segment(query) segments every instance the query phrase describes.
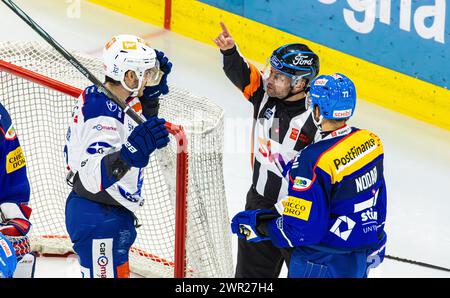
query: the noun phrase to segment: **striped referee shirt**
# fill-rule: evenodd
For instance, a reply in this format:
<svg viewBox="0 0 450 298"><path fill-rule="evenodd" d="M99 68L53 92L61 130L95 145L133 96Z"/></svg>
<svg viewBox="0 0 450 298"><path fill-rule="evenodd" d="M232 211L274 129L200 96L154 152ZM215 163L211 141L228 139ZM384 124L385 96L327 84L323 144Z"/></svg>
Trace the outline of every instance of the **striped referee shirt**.
<svg viewBox="0 0 450 298"><path fill-rule="evenodd" d="M222 52L224 60L224 72L233 84L241 90L248 101L253 104L254 110L253 116L254 120L252 150L253 179L252 180L253 186L259 194L275 203L287 195L289 182L283 175L288 163L295 158L296 154L312 142L320 137L312 118L311 110L305 110L305 98L290 103L276 98L269 97L265 90L263 81L260 71L241 56L236 47Z"/></svg>

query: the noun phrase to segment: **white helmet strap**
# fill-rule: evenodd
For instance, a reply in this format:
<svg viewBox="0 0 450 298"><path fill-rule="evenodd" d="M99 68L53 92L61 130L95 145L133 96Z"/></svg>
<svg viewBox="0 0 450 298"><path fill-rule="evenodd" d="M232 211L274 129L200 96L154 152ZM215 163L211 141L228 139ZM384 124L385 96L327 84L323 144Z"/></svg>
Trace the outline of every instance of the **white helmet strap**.
<svg viewBox="0 0 450 298"><path fill-rule="evenodd" d="M128 86L125 81L126 73L124 75L121 81L120 81L123 87L128 91L132 93L131 96L132 97L136 97L138 94L139 89L142 87L143 79L144 79L144 75L140 76L137 75L136 72L134 72L138 78L138 87L133 89Z"/></svg>
<svg viewBox="0 0 450 298"><path fill-rule="evenodd" d="M315 125L318 129L320 131L322 131L322 127L321 125L323 121L323 116L321 115L319 116L319 120L315 120L317 119L315 117L313 113L312 117L313 115L312 119L313 117L313 121ZM313 108L313 112L314 114L314 110Z"/></svg>

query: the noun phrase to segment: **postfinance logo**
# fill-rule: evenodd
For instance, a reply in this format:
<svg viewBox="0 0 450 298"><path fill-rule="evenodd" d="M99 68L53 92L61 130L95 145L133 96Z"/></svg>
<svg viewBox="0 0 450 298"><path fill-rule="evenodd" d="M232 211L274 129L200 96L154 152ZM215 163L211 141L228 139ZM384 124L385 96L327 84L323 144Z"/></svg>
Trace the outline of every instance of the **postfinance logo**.
<svg viewBox="0 0 450 298"><path fill-rule="evenodd" d="M0 247L5 253L6 257L8 257L12 256L12 252L8 244L5 239L0 239Z"/></svg>
<svg viewBox="0 0 450 298"><path fill-rule="evenodd" d="M8 153L6 159L6 170L7 174L11 173L25 166L26 164L23 152L22 151L21 147L19 147L14 150Z"/></svg>
<svg viewBox="0 0 450 298"><path fill-rule="evenodd" d="M309 220L310 213L312 205L312 202L303 199L290 196L286 200L282 201L284 208L284 210L283 215L290 216L307 221Z"/></svg>

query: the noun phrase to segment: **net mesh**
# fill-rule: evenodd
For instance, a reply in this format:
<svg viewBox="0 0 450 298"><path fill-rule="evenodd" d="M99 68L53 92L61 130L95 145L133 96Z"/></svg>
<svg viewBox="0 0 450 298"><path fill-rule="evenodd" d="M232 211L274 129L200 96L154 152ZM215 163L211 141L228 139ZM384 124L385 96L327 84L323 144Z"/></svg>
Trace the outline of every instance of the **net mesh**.
<svg viewBox="0 0 450 298"><path fill-rule="evenodd" d="M188 176L186 256L186 277L231 277L233 273L228 214L223 179L223 110L206 98L199 97L170 85L170 93L161 100L160 116L172 123L183 125L187 137L189 159ZM64 254L72 251L72 245L66 231L64 214L65 202L70 190L65 181L65 164L63 154L66 132L75 98L0 70L0 100L10 113L27 161L27 172L31 187L30 205L33 209L31 220L33 226L31 237L33 250L49 254ZM146 170L143 192L146 204L136 213L142 226L137 230L138 236L130 252L131 272L150 277L173 277L175 230L176 142L172 142L165 149L155 151ZM34 42L0 42L0 59L81 89L92 84L51 47ZM99 79L103 80L101 60L74 52L74 56Z"/></svg>

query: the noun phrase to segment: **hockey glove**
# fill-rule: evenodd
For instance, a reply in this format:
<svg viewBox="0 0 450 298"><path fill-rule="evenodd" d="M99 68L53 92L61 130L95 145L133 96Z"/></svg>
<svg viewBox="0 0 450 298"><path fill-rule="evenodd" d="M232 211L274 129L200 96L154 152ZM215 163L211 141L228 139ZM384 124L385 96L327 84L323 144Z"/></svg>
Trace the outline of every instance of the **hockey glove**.
<svg viewBox="0 0 450 298"><path fill-rule="evenodd" d="M164 74L161 79L158 85L145 87L143 95L140 99L143 109L143 114L148 120L150 117L157 116L159 109L159 96L167 94L169 92L169 88L167 84L167 75L171 72L172 64L167 57L165 57L163 52L155 50L160 67L160 70L164 72Z"/></svg>
<svg viewBox="0 0 450 298"><path fill-rule="evenodd" d="M145 122L137 126L130 135L126 143L122 145L120 152L120 156L129 166L141 168L145 167L148 163L150 154L156 149L160 149L166 146L169 143L168 132L165 126L165 120L156 117L152 117Z"/></svg>
<svg viewBox="0 0 450 298"><path fill-rule="evenodd" d="M264 209L259 209L257 210L251 210L243 211L235 215L232 220L231 225L232 233L236 234L240 238L245 238L249 242L258 242L267 240L271 240L268 236L263 234L259 231L257 227L259 223L260 218L269 215L273 215L273 218L277 217L274 212L270 210Z"/></svg>

